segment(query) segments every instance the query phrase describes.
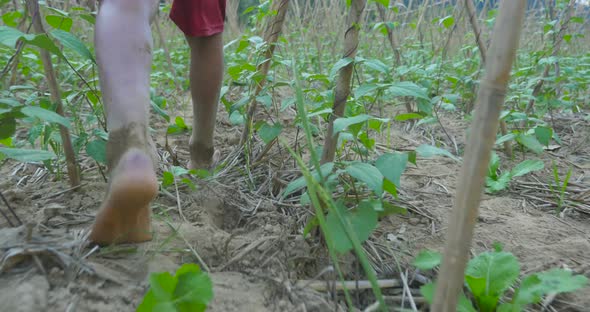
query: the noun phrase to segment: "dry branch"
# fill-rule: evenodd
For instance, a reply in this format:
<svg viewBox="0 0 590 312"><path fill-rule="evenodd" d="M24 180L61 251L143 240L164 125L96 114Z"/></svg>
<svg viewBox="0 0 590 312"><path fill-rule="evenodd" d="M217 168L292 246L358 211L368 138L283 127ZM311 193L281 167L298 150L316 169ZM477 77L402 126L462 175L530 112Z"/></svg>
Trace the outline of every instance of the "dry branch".
<svg viewBox="0 0 590 312"><path fill-rule="evenodd" d="M457 299L463 285L464 272L468 258L476 220L485 180L486 173L497 131L500 112L506 95L506 90L521 34L526 4L525 0L500 1L500 8L494 29L491 47L488 53L488 61L486 65L486 73L478 93L478 102L474 119L471 125L471 129L456 195L453 212L449 219L447 238L441 270L438 279L434 303L431 311L440 312L456 312Z"/></svg>
<svg viewBox="0 0 590 312"><path fill-rule="evenodd" d="M389 40L389 42L394 53L395 59L395 65L397 66L401 66L401 60L400 47L391 28L386 24L385 26L387 31L387 35ZM376 2L375 4L376 4L381 20L385 23L387 23L387 15L385 9L385 7L380 3Z"/></svg>
<svg viewBox="0 0 590 312"><path fill-rule="evenodd" d="M44 49L40 49L41 58L43 65L50 93L51 100L56 106L56 113L64 117L63 105L61 100L61 96L56 76L51 59L50 53ZM61 125L59 127L66 160L68 174L71 186L76 186L80 184L80 176L70 136L69 130L65 126ZM34 30L36 34L46 34L42 23L41 14L39 8L38 0L27 0L26 3L28 10L31 16Z"/></svg>
<svg viewBox="0 0 590 312"><path fill-rule="evenodd" d="M476 41L479 48L482 64L485 65L486 61L487 49L481 37L481 28L477 20L475 8L473 4L472 0L465 0L465 7L467 11L469 18L470 23L473 29ZM509 157L512 157L512 147L509 141L503 142L505 154ZM503 136L507 135L507 126L505 121L501 119L500 124L500 131ZM468 109L471 110L471 108Z"/></svg>
<svg viewBox="0 0 590 312"><path fill-rule="evenodd" d="M271 11L276 11L277 13L274 17L270 19L266 27L264 38L266 45L266 49L263 56L263 61L258 65L257 70L263 78L256 84L256 88L252 97L248 111L244 128L240 142L240 146L244 144L249 136L253 122L254 117L257 107L257 102L256 98L265 85L266 79L270 66L276 43L281 32L284 22L286 13L288 8L289 0L275 0L272 4Z"/></svg>
<svg viewBox="0 0 590 312"><path fill-rule="evenodd" d="M318 291L329 291L333 289L338 291L342 291L345 287L348 290L353 290L357 289L361 290L370 289L372 288L370 281L365 280L353 281L344 281L344 285L339 281L306 280L298 280L295 287L308 288ZM380 288L391 288L398 287L402 285L400 281L396 279L389 279L385 280L377 280L377 284L378 284Z"/></svg>
<svg viewBox="0 0 590 312"><path fill-rule="evenodd" d="M350 93L352 73L353 73L354 61L340 69L336 84L334 97L333 112L330 117L321 160L322 164L334 161L336 146L338 139L338 133L334 134L333 126L335 119L343 116L348 97ZM366 5L366 0L353 0L347 18L347 28L344 34L344 49L343 58L349 58L354 59L357 53L358 45L359 26L362 14Z"/></svg>

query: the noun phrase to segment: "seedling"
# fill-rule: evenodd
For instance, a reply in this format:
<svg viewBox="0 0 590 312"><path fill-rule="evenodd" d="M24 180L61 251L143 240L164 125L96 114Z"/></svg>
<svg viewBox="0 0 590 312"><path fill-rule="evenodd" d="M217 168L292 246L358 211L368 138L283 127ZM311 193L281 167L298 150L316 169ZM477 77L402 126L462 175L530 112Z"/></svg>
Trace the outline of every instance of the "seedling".
<svg viewBox="0 0 590 312"><path fill-rule="evenodd" d="M490 193L496 193L508 187L509 184L513 178L527 174L531 172L540 170L544 168L544 163L540 160L526 160L520 163L510 170L510 171L499 174L500 158L496 153L493 153L490 162L486 179L486 191Z"/></svg>
<svg viewBox="0 0 590 312"><path fill-rule="evenodd" d="M572 172L572 168L570 167L562 183L559 176L558 169L554 161L552 162L553 168L553 183L549 183L549 186L552 193L556 197L557 203L557 211L561 213L565 198L565 192L567 188ZM559 186L559 189L554 189Z"/></svg>
<svg viewBox="0 0 590 312"><path fill-rule="evenodd" d="M522 311L528 306L540 303L545 295L572 292L588 285L588 279L582 275L575 275L570 271L562 269L555 269L526 275L517 283L520 273L520 264L514 254L502 250L499 246L496 250L481 253L469 261L465 274L465 283L470 294L471 300L464 294L461 295L458 306L458 311L469 312L475 311L486 312L515 312ZM421 270L428 270L439 266L442 258L441 254L433 251L424 250L414 259L414 265ZM435 283L428 283L419 290L431 305L434 297ZM510 288L514 289L514 293L510 295Z"/></svg>
<svg viewBox="0 0 590 312"><path fill-rule="evenodd" d="M137 312L165 311L190 312L201 312L206 310L209 303L213 297L213 286L210 277L205 273L201 271L199 266L195 264L190 263L181 265L173 277L169 272L153 273L150 276L150 288L137 308Z"/></svg>

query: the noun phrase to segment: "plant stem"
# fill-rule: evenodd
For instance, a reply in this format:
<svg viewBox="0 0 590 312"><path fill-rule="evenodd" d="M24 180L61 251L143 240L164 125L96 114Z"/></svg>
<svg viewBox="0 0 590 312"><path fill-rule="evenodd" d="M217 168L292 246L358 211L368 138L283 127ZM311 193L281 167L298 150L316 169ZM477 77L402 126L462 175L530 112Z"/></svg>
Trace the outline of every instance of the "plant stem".
<svg viewBox="0 0 590 312"><path fill-rule="evenodd" d="M56 113L62 116L65 116L61 99L61 96L56 76L51 59L50 53L44 49L40 49L41 57L50 93L51 100L56 106ZM59 125L61 138L66 160L68 174L71 187L80 185L80 176L70 136L69 130L64 125ZM39 8L38 0L26 0L27 7L32 19L33 27L34 31L38 34L44 34L45 32L42 22L41 15Z"/></svg>

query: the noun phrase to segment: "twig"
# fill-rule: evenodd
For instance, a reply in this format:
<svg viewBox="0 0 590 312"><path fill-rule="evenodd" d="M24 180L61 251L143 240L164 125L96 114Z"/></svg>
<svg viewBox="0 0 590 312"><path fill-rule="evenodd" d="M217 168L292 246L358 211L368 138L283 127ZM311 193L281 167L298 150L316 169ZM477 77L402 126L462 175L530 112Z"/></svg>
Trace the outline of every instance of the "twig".
<svg viewBox="0 0 590 312"><path fill-rule="evenodd" d="M267 236L259 239L253 242L241 251L235 256L222 266L219 268L215 270L218 271L222 271L229 266L237 261L241 259L248 253L257 247L264 242L270 239L275 239L279 237L277 236Z"/></svg>
<svg viewBox="0 0 590 312"><path fill-rule="evenodd" d="M180 215L186 223L190 223L184 215L182 209L182 205L180 199L179 191L178 190L178 186L177 181L175 176L174 178L174 182L176 194L176 199L178 210Z"/></svg>
<svg viewBox="0 0 590 312"><path fill-rule="evenodd" d="M367 280L351 281L343 281L344 285L339 281L306 280L299 280L295 282L296 287L305 288L310 288L314 290L322 292L327 291L334 289L338 291L343 291L344 287L348 290L363 290L372 288L371 282ZM386 280L378 280L377 283L380 288L392 288L399 287L401 284L399 280L395 279L388 279Z"/></svg>
<svg viewBox="0 0 590 312"><path fill-rule="evenodd" d="M44 198L45 200L48 199L54 198L71 191L73 191L87 185L86 181L85 183L83 183L73 187L67 189L48 196Z"/></svg>
<svg viewBox="0 0 590 312"><path fill-rule="evenodd" d="M181 233L179 235L183 240L187 246L192 252L193 254L197 259L201 265L207 272L211 272L210 268L209 267L206 263L200 256L197 252L192 246Z"/></svg>
<svg viewBox="0 0 590 312"><path fill-rule="evenodd" d="M48 51L44 49L40 49L41 58L43 65L47 82L49 88L51 101L56 104L56 113L64 117L65 117L59 86L54 68L51 60L51 56ZM60 124L59 128L67 166L67 170L71 186L75 186L80 184L80 176L79 169L76 163L76 157L74 152L70 135L69 129ZM27 0L26 3L31 16L34 30L37 34L45 34L40 14L38 0Z"/></svg>
<svg viewBox="0 0 590 312"><path fill-rule="evenodd" d="M23 223L15 212L10 205L2 193L1 191L0 193L0 197L7 207L10 212L14 217L19 224L18 223L19 226L23 224ZM10 225L14 227L15 226L6 215L3 211L2 214L7 220ZM0 211L1 213L1 209Z"/></svg>

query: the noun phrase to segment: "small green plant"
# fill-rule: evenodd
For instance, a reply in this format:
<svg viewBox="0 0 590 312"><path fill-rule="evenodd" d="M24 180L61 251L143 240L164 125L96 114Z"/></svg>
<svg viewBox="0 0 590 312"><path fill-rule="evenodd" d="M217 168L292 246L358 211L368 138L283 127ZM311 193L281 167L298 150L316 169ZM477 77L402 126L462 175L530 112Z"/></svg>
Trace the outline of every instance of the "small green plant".
<svg viewBox="0 0 590 312"><path fill-rule="evenodd" d="M188 263L182 265L176 272L174 276L168 272L152 273L150 277L150 288L144 297L142 303L137 307L137 312L160 311L197 312L206 310L208 303L213 299L213 288L211 279L207 274L201 271L199 265Z"/></svg>
<svg viewBox="0 0 590 312"><path fill-rule="evenodd" d="M488 173L486 179L486 191L490 193L495 193L507 188L513 178L527 174L534 171L540 170L544 168L544 163L540 160L525 160L517 165L509 171L499 174L500 158L496 153L493 153L488 168Z"/></svg>
<svg viewBox="0 0 590 312"><path fill-rule="evenodd" d="M520 264L514 255L497 246L496 250L481 253L469 261L465 274L465 283L473 300L470 300L465 294L461 295L457 310L467 312L471 311L490 312L494 311L505 312L512 312L523 311L526 306L539 303L545 295L572 292L588 285L588 279L582 275L573 275L571 271L560 269L552 269L547 271L529 274L521 279L520 283L516 283L520 274ZM414 265L418 268L424 270L433 269L440 264L442 256L436 252L427 250L422 252L414 259ZM420 288L421 292L431 305L434 297L435 283L429 283ZM510 287L514 289L512 296L508 295Z"/></svg>
<svg viewBox="0 0 590 312"><path fill-rule="evenodd" d="M210 176L210 173L206 170L202 169L194 170L196 169L189 170L184 168L180 166L170 166L169 170L163 172L161 180L161 184L163 188L166 188L176 184L178 180L179 181L191 188L194 191L197 187L191 179L192 176L196 176L198 178L204 179Z"/></svg>
<svg viewBox="0 0 590 312"><path fill-rule="evenodd" d="M562 183L559 176L558 169L555 163L556 162L552 162L553 168L553 176L555 187L552 182L549 185L551 191L557 199L557 212L561 212L563 207L565 196L565 192L567 188L572 171L570 166ZM559 186L558 190L554 189Z"/></svg>

